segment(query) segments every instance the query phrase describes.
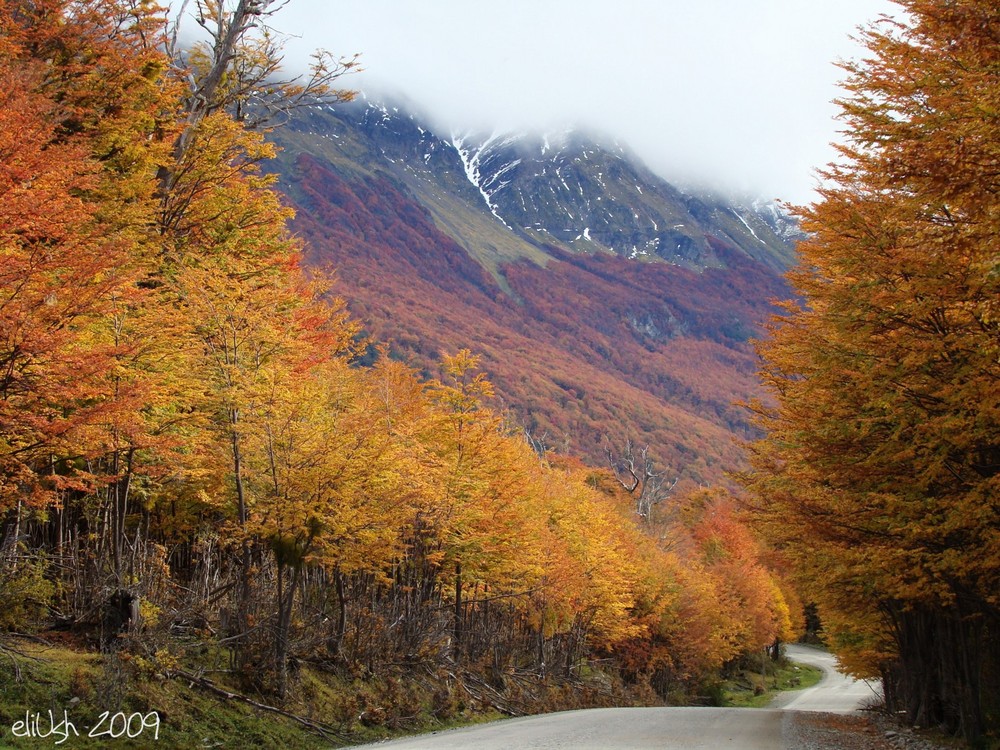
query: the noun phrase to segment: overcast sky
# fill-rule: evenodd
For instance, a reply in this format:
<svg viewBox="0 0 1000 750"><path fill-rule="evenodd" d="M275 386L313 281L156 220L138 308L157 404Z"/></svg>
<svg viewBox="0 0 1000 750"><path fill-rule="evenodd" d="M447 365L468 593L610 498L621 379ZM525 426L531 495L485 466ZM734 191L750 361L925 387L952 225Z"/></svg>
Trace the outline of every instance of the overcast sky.
<svg viewBox="0 0 1000 750"><path fill-rule="evenodd" d="M862 54L849 37L881 13L899 14L898 6L884 0L425 0L291 0L272 21L275 28L296 36L290 41L288 60L306 60L308 51L320 47L342 56L360 52L365 71L346 80L350 87L365 90L395 89L435 118L439 127L548 130L573 125L599 130L630 146L656 171L671 181L800 202L811 201L816 169L834 158L828 144L838 136L832 101L843 73L832 63Z"/></svg>

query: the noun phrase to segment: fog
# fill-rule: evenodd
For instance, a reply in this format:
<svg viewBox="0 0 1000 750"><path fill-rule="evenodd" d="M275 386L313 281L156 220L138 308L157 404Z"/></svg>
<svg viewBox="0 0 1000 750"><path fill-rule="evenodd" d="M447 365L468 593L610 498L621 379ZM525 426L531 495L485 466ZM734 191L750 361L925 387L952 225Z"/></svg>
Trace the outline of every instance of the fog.
<svg viewBox="0 0 1000 750"><path fill-rule="evenodd" d="M289 35L287 63L303 66L311 51L320 47L342 56L360 52L364 72L344 79L346 86L375 94L388 91L403 94L444 129L511 129L543 131L574 126L601 131L631 147L654 171L679 184L803 203L812 199L816 170L834 158L830 142L838 138L835 99L844 73L833 63L864 54L850 36L883 13L901 13L889 0L839 0L835 3L794 0L509 0L500 3L481 0L356 0L352 3L329 0L291 0L271 21L276 29Z"/></svg>

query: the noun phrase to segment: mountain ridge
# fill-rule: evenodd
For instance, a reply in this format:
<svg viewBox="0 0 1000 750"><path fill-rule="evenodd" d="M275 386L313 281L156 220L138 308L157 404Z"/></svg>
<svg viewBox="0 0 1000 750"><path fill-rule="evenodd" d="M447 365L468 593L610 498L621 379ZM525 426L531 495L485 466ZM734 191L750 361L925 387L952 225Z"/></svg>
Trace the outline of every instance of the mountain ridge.
<svg viewBox="0 0 1000 750"><path fill-rule="evenodd" d="M715 195L683 192L647 168L634 154L610 137L565 129L556 136L526 132L451 132L440 135L431 124L399 106L363 100L307 113L276 134L279 144L301 149L304 135L319 135L342 140L350 130L364 139L348 143L341 155L387 172L416 190L441 182L454 196L483 209L506 230L536 249L550 244L576 251L610 250L633 258L651 256L696 267L719 264L703 237L713 235L779 271L792 264L794 241L799 238L794 220L773 201L732 201ZM525 198L559 186L558 210L568 212L572 227L538 227L538 214L553 214L540 208L533 214L527 210ZM574 170L572 162L598 155L610 166L607 180L599 168L578 169L568 178L576 181L571 188L562 169ZM648 234L644 246L618 238L599 241L600 223L606 236L627 229L635 238ZM589 247L572 245L588 231L587 217L594 218ZM448 210L434 211L435 194L421 196L441 222ZM465 245L467 233L457 232L456 240ZM650 252L652 244L663 244L662 252ZM617 188L617 194L608 195L608 182ZM603 199L609 208L594 210ZM471 253L483 260L483 254L469 247ZM516 255L534 255L522 248Z"/></svg>
<svg viewBox="0 0 1000 750"><path fill-rule="evenodd" d="M742 461L736 442L752 432L747 415L731 402L756 396L756 358L748 340L772 311L770 300L787 295L780 273L792 244L781 235L783 214L775 207L733 207L717 199L686 195L627 158L625 148L603 150L593 139L577 135L560 144L523 134L501 136L439 135L405 110L364 103L331 111L309 112L275 135L282 151L274 166L297 214L292 226L307 242L309 261L338 268L338 292L374 337L389 344L392 353L432 375L442 354L468 347L479 354L513 420L556 447L600 462L605 438L640 441L694 483L715 481ZM685 219L687 246L632 252L637 227L662 226L672 213ZM552 224L560 212L576 225ZM456 140L469 149L463 158Z"/></svg>

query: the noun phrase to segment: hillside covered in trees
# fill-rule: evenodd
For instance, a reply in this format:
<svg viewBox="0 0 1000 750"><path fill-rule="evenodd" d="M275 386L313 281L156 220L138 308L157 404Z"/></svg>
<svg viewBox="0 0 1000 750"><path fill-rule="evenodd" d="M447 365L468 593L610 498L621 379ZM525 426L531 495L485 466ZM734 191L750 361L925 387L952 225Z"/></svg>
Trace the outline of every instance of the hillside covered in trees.
<svg viewBox="0 0 1000 750"><path fill-rule="evenodd" d="M281 148L269 165L296 212L290 227L306 241L306 264L336 267L335 288L356 318L396 357L427 373L437 373L440 354L468 346L479 355L505 407L534 437L559 451L603 463L607 438L654 446L659 468L679 477L681 488L715 484L743 463L737 442L755 434L748 411L734 404L760 395L756 355L750 340L789 292L780 272L787 268L797 232L792 221L772 204L747 205L685 194L648 170L627 150L583 133L537 140L525 134L495 135L481 143L471 136L443 136L411 109L362 100L297 113L268 137Z"/></svg>
<svg viewBox="0 0 1000 750"><path fill-rule="evenodd" d="M52 707L122 708L122 686L180 679L190 690L241 698L274 711L296 707L299 722L319 732L347 731L358 722L403 727L413 720L403 684L428 684L434 715L445 719L490 707L516 714L548 706L675 700L702 693L723 666L792 633L798 602L737 516L726 492L704 489L664 506L638 493L651 481L642 452L621 451L618 476L533 448L497 408L476 356L458 345L441 359L438 378L428 378L379 353L379 343L364 339L323 272L302 264L303 248L286 227L291 214L259 166L274 154L262 135L267 114L348 97L333 86L354 63L323 58L311 78L275 87L273 38L258 33L280 2L196 3L209 42L181 51L160 7L145 0L4 0L0 5L0 98L0 646L5 696L17 696L39 669L19 645L39 631L82 651L100 651L106 682L97 684L82 670L49 697ZM35 707L9 697L0 705L0 721L8 726ZM331 701L316 685L325 675L356 685ZM630 469L643 481L631 495Z"/></svg>

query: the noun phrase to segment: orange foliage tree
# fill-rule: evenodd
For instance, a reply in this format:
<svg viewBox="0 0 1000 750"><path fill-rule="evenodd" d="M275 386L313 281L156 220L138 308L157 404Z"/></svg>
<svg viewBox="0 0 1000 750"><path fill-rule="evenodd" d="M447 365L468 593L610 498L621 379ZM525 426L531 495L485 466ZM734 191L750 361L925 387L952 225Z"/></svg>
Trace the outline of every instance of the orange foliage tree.
<svg viewBox="0 0 1000 750"><path fill-rule="evenodd" d="M754 469L747 481L759 498L759 523L797 564L836 636L835 644L857 673L882 673L888 704L921 725L944 724L972 740L997 723L996 689L986 689L1000 665L998 494L1000 483L1000 371L997 367L1000 326L996 242L998 232L997 189L1000 12L995 3L978 0L902 0L905 21L885 21L864 34L871 58L848 66L847 95L841 104L848 131L841 162L829 169L820 202L801 212L811 238L801 245L802 263L791 278L805 304L789 306L760 350L766 361L763 378L777 400L774 407L757 406L767 438L754 447Z"/></svg>
<svg viewBox="0 0 1000 750"><path fill-rule="evenodd" d="M142 273L140 259L152 189L145 178L157 158L156 131L162 98L157 82L165 61L142 40L156 25L131 19L124 3L68 3L53 1L27 4L8 1L0 9L5 36L0 51L6 81L3 111L3 205L0 211L2 267L4 400L2 433L4 472L19 503L27 498L32 506L60 499L68 491L85 491L110 478L113 485L125 474L117 462L120 426L140 418L135 382L127 383L120 369L130 346L123 340L122 317L141 295L135 284Z"/></svg>

